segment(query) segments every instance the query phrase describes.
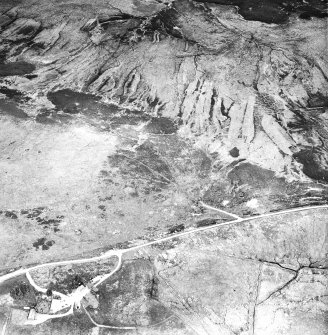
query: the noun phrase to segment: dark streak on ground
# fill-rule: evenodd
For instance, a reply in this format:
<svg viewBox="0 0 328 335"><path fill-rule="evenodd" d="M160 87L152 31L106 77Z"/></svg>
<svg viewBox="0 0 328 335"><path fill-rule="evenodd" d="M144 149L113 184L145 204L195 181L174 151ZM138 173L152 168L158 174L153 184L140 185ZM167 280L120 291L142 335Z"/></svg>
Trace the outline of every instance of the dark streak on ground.
<svg viewBox="0 0 328 335"><path fill-rule="evenodd" d="M204 220L197 221L196 225L197 227L197 228L210 226L213 225L217 224L218 220L214 219L202 219Z"/></svg>
<svg viewBox="0 0 328 335"><path fill-rule="evenodd" d="M168 234L172 234L182 232L185 228L184 224L180 224L169 228L168 232L170 233Z"/></svg>

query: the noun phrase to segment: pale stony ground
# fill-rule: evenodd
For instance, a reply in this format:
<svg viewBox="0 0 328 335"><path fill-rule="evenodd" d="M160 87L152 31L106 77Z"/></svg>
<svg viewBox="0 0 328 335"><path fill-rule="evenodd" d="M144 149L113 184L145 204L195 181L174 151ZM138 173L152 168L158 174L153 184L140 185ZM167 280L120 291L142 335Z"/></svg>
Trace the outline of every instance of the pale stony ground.
<svg viewBox="0 0 328 335"><path fill-rule="evenodd" d="M4 120L1 124L1 151L4 158L1 164L1 175L2 195L0 204L1 208L15 209L32 208L43 206L50 206L60 202L69 206L75 198L88 197L95 191L96 185L95 180L102 167L105 156L114 153L117 142L116 137L108 133L100 134L87 127L80 126L63 128L39 125L32 122L16 123Z"/></svg>
<svg viewBox="0 0 328 335"><path fill-rule="evenodd" d="M214 212L193 216L192 200L194 196L191 191L199 183L191 174L177 175L177 183L156 191L151 190L144 193L141 186L159 178L146 168L145 182L138 174L132 178L123 175L118 167L109 164L108 157L112 157L118 150L129 149L131 154L135 151L132 147L141 138L148 138L131 128L115 133L100 131L96 128L82 123L53 126L40 124L30 121L18 121L5 117L1 121L1 150L3 159L0 164L0 180L1 186L0 208L2 209L0 238L3 249L0 257L3 269L68 257L73 258L80 254L106 248L116 244L139 238L146 239L166 233L171 227L181 224L192 226L195 221L210 217L219 218L223 216ZM33 245L40 238L55 242L45 251ZM191 149L186 148L186 157ZM181 165L187 164L182 160Z"/></svg>
<svg viewBox="0 0 328 335"><path fill-rule="evenodd" d="M303 334L316 335L326 334L327 320L327 294L328 290L327 269L327 209L306 211L301 213L279 215L273 218L256 219L238 225L218 228L209 231L191 235L161 247L144 248L136 254L130 256L131 259L151 259L158 274L158 292L159 300L183 320L188 328L199 334L249 334L264 335L268 334L295 335Z"/></svg>

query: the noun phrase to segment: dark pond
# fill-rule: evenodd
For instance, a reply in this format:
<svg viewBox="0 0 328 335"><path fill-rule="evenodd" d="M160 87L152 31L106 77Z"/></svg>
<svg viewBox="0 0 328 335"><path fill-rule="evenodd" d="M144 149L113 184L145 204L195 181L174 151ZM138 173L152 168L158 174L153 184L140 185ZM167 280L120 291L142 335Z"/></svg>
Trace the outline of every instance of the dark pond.
<svg viewBox="0 0 328 335"><path fill-rule="evenodd" d="M317 17L322 18L327 17L327 1L315 0L301 1L303 0L196 0L197 2L208 3L214 3L222 5L229 5L238 6L238 13L244 17L244 19L264 22L269 23L282 24L287 22L290 15L294 13L298 14L301 19L309 19L312 17Z"/></svg>
<svg viewBox="0 0 328 335"><path fill-rule="evenodd" d="M103 118L107 113L108 115L118 111L118 107L114 105L106 105L101 102L101 98L95 95L77 92L67 89L57 91L48 93L47 98L55 105L57 109L69 114L80 114L78 113L102 116Z"/></svg>
<svg viewBox="0 0 328 335"><path fill-rule="evenodd" d="M32 73L35 69L35 65L22 61L17 61L19 62L7 63L0 63L0 77L13 76L15 75L19 76Z"/></svg>
<svg viewBox="0 0 328 335"><path fill-rule="evenodd" d="M79 92L75 92L69 89L64 89L53 92L48 92L47 97L55 106L57 111L43 111L36 117L36 121L42 123L53 123L61 118L63 122L65 117L67 122L68 121L67 117L72 118L76 116L88 123L96 126L100 124L108 129L115 128L125 125L137 125L143 122L149 121L144 128L145 131L152 134L171 134L177 132L177 125L170 119L162 117L153 117L141 111L137 110L121 108L113 104L106 104L101 101L101 97L86 93Z"/></svg>

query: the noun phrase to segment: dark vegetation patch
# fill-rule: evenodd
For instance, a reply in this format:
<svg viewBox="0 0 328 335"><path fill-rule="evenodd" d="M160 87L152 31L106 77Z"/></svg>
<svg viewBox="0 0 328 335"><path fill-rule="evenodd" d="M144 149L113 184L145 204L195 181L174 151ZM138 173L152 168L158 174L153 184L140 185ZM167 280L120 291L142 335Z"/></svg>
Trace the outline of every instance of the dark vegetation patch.
<svg viewBox="0 0 328 335"><path fill-rule="evenodd" d="M242 163L233 167L229 173L223 178L216 181L205 191L203 198L204 202L218 208L222 208L222 202L228 200L229 202L225 210L229 210L233 209L244 215L252 215L254 210L245 205L249 200L256 198L260 204L265 207L266 211L268 212L277 208L281 210L288 208L303 206L306 204L311 205L315 203L326 203L328 196L328 192L324 188L309 195L309 188L314 187L319 188L316 184L293 182L288 182L283 178L276 177L274 172L248 163Z"/></svg>
<svg viewBox="0 0 328 335"><path fill-rule="evenodd" d="M14 47L15 51L13 55L17 55L21 54L24 49L28 46L34 45L33 44L32 40L42 29L40 22L35 21L31 19L27 21L23 19L22 21L14 21L14 26L10 33L11 34L6 33L2 36L3 42L7 44L12 48ZM17 67L20 73L15 73L15 75L22 75L34 71L35 67L33 64L28 63L24 61L20 61L13 63L9 63ZM17 18L15 14L11 15L9 14L10 17ZM19 25L15 23L21 23Z"/></svg>
<svg viewBox="0 0 328 335"><path fill-rule="evenodd" d="M327 151L322 148L314 148L310 147L312 148L307 148L300 151L294 154L294 158L298 161L303 164L303 172L309 177L315 180L318 180L324 182L328 182L328 155Z"/></svg>
<svg viewBox="0 0 328 335"><path fill-rule="evenodd" d="M180 224L169 228L168 231L169 234L173 234L175 233L182 232L185 228L184 224Z"/></svg>
<svg viewBox="0 0 328 335"><path fill-rule="evenodd" d="M230 155L235 158L239 157L239 152L238 148L235 147L229 151Z"/></svg>
<svg viewBox="0 0 328 335"><path fill-rule="evenodd" d="M88 317L85 313L75 313L73 317L73 315L68 317L63 318L53 319L51 321L51 328L53 329L53 333L64 334L78 335L83 334L89 334L91 333L91 329L95 327L95 326Z"/></svg>
<svg viewBox="0 0 328 335"><path fill-rule="evenodd" d="M154 273L153 266L150 261L143 259L124 262L120 271L116 273L101 285L99 285L99 307L98 314L91 310L90 312L97 323L117 326L121 325L130 326L150 326L164 320L172 314L158 300L158 280Z"/></svg>
<svg viewBox="0 0 328 335"><path fill-rule="evenodd" d="M83 285L85 286L92 278L92 277L89 273L76 274L70 271L71 272L67 273L64 272L60 274L58 274L59 280L54 283L51 283L49 287L52 289L60 292L69 293L73 291L79 287L79 286Z"/></svg>
<svg viewBox="0 0 328 335"><path fill-rule="evenodd" d="M149 122L144 128L147 133L154 134L172 134L176 133L178 129L176 123L172 120L168 118L162 117L153 117Z"/></svg>
<svg viewBox="0 0 328 335"><path fill-rule="evenodd" d="M159 14L149 17L134 17L124 13L117 15L108 16L105 20L99 20L99 25L102 30L102 35L99 42L100 44L111 39L123 43L130 44L131 42L136 43L147 38L152 40L154 37L154 32L158 32L158 38L169 35L182 38L182 36L177 29L174 29L177 16L176 9L163 9ZM81 29L93 35L93 31L98 23L94 22L85 26ZM140 3L136 6L140 7Z"/></svg>
<svg viewBox="0 0 328 335"><path fill-rule="evenodd" d="M185 176L188 184L184 184L183 187L188 187L189 197L199 197L199 192L200 186L208 176L211 170L212 161L203 150L195 149L192 144L174 134L169 136L164 135L152 137L141 145L137 146L135 150L119 150L113 155L108 157L108 168L99 174L105 184L118 186L124 180L124 186L136 190L135 194L141 196L157 193L153 196L159 197L163 191L176 182L175 176ZM120 169L117 173L115 168ZM157 201L162 201L158 197Z"/></svg>
<svg viewBox="0 0 328 335"><path fill-rule="evenodd" d="M19 32L20 35L30 35L34 33L36 29L35 30L35 26L31 26L33 25L29 26L25 26L20 29Z"/></svg>
<svg viewBox="0 0 328 335"><path fill-rule="evenodd" d="M8 115L17 118L21 119L25 119L28 118L28 114L23 111L19 106L18 108L17 102L3 99L0 99L0 115Z"/></svg>
<svg viewBox="0 0 328 335"><path fill-rule="evenodd" d="M93 262L82 264L72 264L69 266L62 266L54 267L51 271L50 275L52 279L51 283L48 288L53 290L67 294L70 293L78 287L82 285L86 285L90 280L97 276L110 273L113 269L116 261L110 260L99 262Z"/></svg>
<svg viewBox="0 0 328 335"><path fill-rule="evenodd" d="M182 240L178 237L176 237L169 240L162 242L156 243L155 248L161 250L167 250L176 248L177 245L182 243Z"/></svg>
<svg viewBox="0 0 328 335"><path fill-rule="evenodd" d="M319 18L324 18L328 17L328 13L324 11L317 8L312 7L309 5L304 5L299 8L300 13L299 18L306 20L309 20L314 17ZM324 2L323 0L322 3Z"/></svg>
<svg viewBox="0 0 328 335"><path fill-rule="evenodd" d="M85 313L74 313L74 315L68 316L64 318L50 319L48 327L50 328L49 333L52 334L64 334L74 335L91 334L91 329L96 326L93 324Z"/></svg>
<svg viewBox="0 0 328 335"><path fill-rule="evenodd" d="M249 184L245 185L245 181L239 178L238 173L235 180L235 176L230 176L228 180L224 180L224 179L213 182L212 184L205 193L203 197L204 202L211 205L215 207L220 207L222 202L225 200L229 200L230 201L229 205L232 207L239 206L245 203L248 199L249 195L245 193L245 186L250 190ZM240 189L242 185L244 188Z"/></svg>
<svg viewBox="0 0 328 335"><path fill-rule="evenodd" d="M3 213L6 218L15 219L19 218L18 217L16 212L14 211L6 211L2 212L1 210L0 214L2 214Z"/></svg>
<svg viewBox="0 0 328 335"><path fill-rule="evenodd" d="M159 154L164 157L166 162L168 162L171 168L172 172L178 175L182 174L185 175L191 175L195 178L195 182L199 178L206 178L209 174L211 170L212 162L211 158L207 156L205 152L199 149L195 149L192 144L181 138L175 135L169 136L162 136L152 140L154 146Z"/></svg>
<svg viewBox="0 0 328 335"><path fill-rule="evenodd" d="M171 6L167 6L165 9L161 10L158 14L153 16L150 20L147 20L147 23L142 25L137 31L141 36L145 36L151 39L155 38L154 37L154 32L159 33L158 38L160 39L167 36L172 37L183 40L187 40L191 45L195 44L195 41L189 40L187 38L180 29L181 23L180 21L184 19L184 13L186 12L190 13L191 12L195 14L195 15L199 15L199 12L191 2L184 0L182 1L175 1Z"/></svg>
<svg viewBox="0 0 328 335"><path fill-rule="evenodd" d="M32 73L35 69L35 65L22 61L17 61L19 62L5 63L0 63L0 77L13 76L21 76L23 75Z"/></svg>
<svg viewBox="0 0 328 335"><path fill-rule="evenodd" d="M38 75L34 74L29 74L25 75L26 78L30 80L34 79L38 77Z"/></svg>
<svg viewBox="0 0 328 335"><path fill-rule="evenodd" d="M150 236L155 234L159 232L161 232L161 228L157 226L148 226L150 227L146 227L145 230L148 233L147 236L151 235Z"/></svg>
<svg viewBox="0 0 328 335"><path fill-rule="evenodd" d="M306 117L306 115L300 111L296 109L293 110L294 116L293 114L293 119L288 121L287 125L289 130L293 131L297 131L301 130L306 131L311 131L313 128L315 124L313 121Z"/></svg>
<svg viewBox="0 0 328 335"><path fill-rule="evenodd" d="M26 218L32 219L37 217L41 214L46 210L46 207L37 207L37 208L21 210L21 214L24 215L26 215Z"/></svg>
<svg viewBox="0 0 328 335"><path fill-rule="evenodd" d="M53 229L54 232L59 232L60 230L58 227L61 221L62 217L63 216L58 216L58 218L56 219L52 219L37 217L36 220L40 226L41 225L44 228L49 228Z"/></svg>
<svg viewBox="0 0 328 335"><path fill-rule="evenodd" d="M21 307L28 306L34 306L36 303L36 293L37 293L31 285L25 281L21 281L13 287L10 291L10 295L14 300L16 305L17 305Z"/></svg>
<svg viewBox="0 0 328 335"><path fill-rule="evenodd" d="M165 37L170 36L181 39L185 39L185 38L178 28L180 16L189 4L187 1L178 1L168 8L168 6L155 15L142 17L134 17L123 13L118 15L108 16L105 21L99 20L99 25L102 29L102 34L99 44L109 40L114 40L126 44L137 43L145 39L152 40L160 40ZM92 36L93 31L96 27L96 22L85 26L82 29L89 32ZM154 100L153 104L158 104L158 101ZM138 2L137 6L140 7L140 3ZM192 40L190 43L194 43Z"/></svg>
<svg viewBox="0 0 328 335"><path fill-rule="evenodd" d="M21 210L21 215L25 216L26 219L34 220L39 225L43 227L41 228L47 229L51 229L55 232L59 232L61 230L58 228L64 217L63 215L57 215L51 218L46 215L45 216L46 207L39 207L37 208L31 209Z"/></svg>
<svg viewBox="0 0 328 335"><path fill-rule="evenodd" d="M26 24L20 27L16 33L16 36L17 40L22 41L29 43L31 43L31 41L38 33L42 31L42 28L40 23L36 21L32 22L29 22L29 24Z"/></svg>
<svg viewBox="0 0 328 335"><path fill-rule="evenodd" d="M15 89L8 88L4 86L1 86L0 89L0 93L6 95L7 98L14 101L19 102L25 102L29 100L30 100L30 98L25 96L24 93L21 92Z"/></svg>
<svg viewBox="0 0 328 335"><path fill-rule="evenodd" d="M138 185L144 185L144 187L149 187L154 191L159 191L164 188L165 188L174 180L169 167L165 162L158 154L153 146L149 143L145 142L137 148L134 152L125 150L120 150L117 154L108 157L109 164L113 167L118 167L122 176L136 181Z"/></svg>
<svg viewBox="0 0 328 335"><path fill-rule="evenodd" d="M209 226L215 225L218 221L215 219L202 219L204 220L200 220L196 222L196 226L197 228Z"/></svg>
<svg viewBox="0 0 328 335"><path fill-rule="evenodd" d="M106 206L103 205L99 205L98 208L103 211L106 211Z"/></svg>
<svg viewBox="0 0 328 335"><path fill-rule="evenodd" d="M0 295L10 294L10 291L15 287L21 285L21 283L28 283L26 276L25 277L25 274L15 277L12 278L5 281L0 284ZM7 271L6 273L8 273ZM3 274L5 274L4 272Z"/></svg>
<svg viewBox="0 0 328 335"><path fill-rule="evenodd" d="M113 104L106 104L102 102L100 97L90 94L77 92L67 89L57 91L48 93L47 98L54 104L56 109L53 111L42 111L37 115L36 120L38 122L51 124L59 121L63 122L73 120L77 118L85 123L96 126L101 126L102 129L109 130L125 125L137 125L141 122L149 121L151 117L145 113L135 110L123 109ZM71 118L67 118L68 115Z"/></svg>
<svg viewBox="0 0 328 335"><path fill-rule="evenodd" d="M10 327L10 334L21 335L49 334L58 335L79 335L90 334L91 330L94 326L88 317L85 313L78 313L75 311L74 315L69 315L69 316L51 319L46 322L39 325L32 326L28 325L24 326L11 324Z"/></svg>
<svg viewBox="0 0 328 335"><path fill-rule="evenodd" d="M256 186L260 188L264 188L270 183L275 182L276 178L274 172L257 166L249 163L243 163L236 166L228 173L228 177L232 182L233 184L238 185L243 185L248 184L252 186ZM279 180L284 183L283 179Z"/></svg>
<svg viewBox="0 0 328 335"><path fill-rule="evenodd" d="M8 50L7 51L5 47L4 49L0 50L0 64L3 64L5 62Z"/></svg>
<svg viewBox="0 0 328 335"><path fill-rule="evenodd" d="M211 168L212 163L211 159L207 156L205 152L201 150L195 150L194 152L193 150L191 157L192 163L194 166L196 170L197 176L201 178L205 178L209 175Z"/></svg>
<svg viewBox="0 0 328 335"><path fill-rule="evenodd" d="M112 250L119 249L119 250L123 249L127 249L133 246L132 242L128 241L124 241L126 242L119 242L114 245L113 245L108 248L108 250Z"/></svg>
<svg viewBox="0 0 328 335"><path fill-rule="evenodd" d="M323 95L324 94L318 93L317 94L313 94L309 96L308 103L309 107L313 108L317 107L318 108L324 107L328 107L328 97Z"/></svg>
<svg viewBox="0 0 328 335"><path fill-rule="evenodd" d="M323 102L316 101L317 106L307 110L308 111L301 110L296 106L291 106L293 113L293 118L289 120L287 124L288 128L291 132L296 132L301 133L306 139L308 143L313 143L313 137L317 137L321 139L323 145L321 149L316 149L313 151L321 151L321 154L318 156L324 156L325 149L328 138L328 132L325 117L325 109L327 109L323 106ZM301 147L301 151L309 149L309 147ZM297 160L297 153L295 157ZM324 164L324 158L322 162Z"/></svg>
<svg viewBox="0 0 328 335"><path fill-rule="evenodd" d="M40 250L40 247L43 250L47 250L56 243L52 240L47 240L47 238L43 237L38 239L32 244L35 248L36 250Z"/></svg>

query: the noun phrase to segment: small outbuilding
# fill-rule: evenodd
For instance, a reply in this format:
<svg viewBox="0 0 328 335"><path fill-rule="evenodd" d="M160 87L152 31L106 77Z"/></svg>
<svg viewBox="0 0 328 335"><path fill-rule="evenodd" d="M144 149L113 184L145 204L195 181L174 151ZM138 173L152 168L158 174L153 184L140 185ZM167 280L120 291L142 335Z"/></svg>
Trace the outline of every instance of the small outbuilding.
<svg viewBox="0 0 328 335"><path fill-rule="evenodd" d="M36 310L33 308L32 307L29 311L28 318L28 320L35 320L36 316Z"/></svg>
<svg viewBox="0 0 328 335"><path fill-rule="evenodd" d="M98 308L99 306L99 302L95 295L90 292L83 297L83 298L82 302L84 307L90 307L94 309Z"/></svg>

